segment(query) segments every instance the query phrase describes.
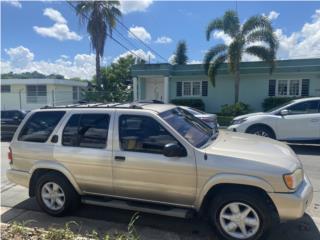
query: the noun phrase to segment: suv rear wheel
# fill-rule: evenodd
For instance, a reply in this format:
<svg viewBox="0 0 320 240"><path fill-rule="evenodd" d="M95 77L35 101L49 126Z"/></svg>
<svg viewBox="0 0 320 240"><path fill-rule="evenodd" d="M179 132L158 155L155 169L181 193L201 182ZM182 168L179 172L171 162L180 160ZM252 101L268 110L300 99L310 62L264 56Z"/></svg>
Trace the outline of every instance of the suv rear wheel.
<svg viewBox="0 0 320 240"><path fill-rule="evenodd" d="M267 235L273 223L273 218L276 216L274 211L267 201L255 193L243 191L244 192L230 192L220 193L212 199L210 211L210 217L212 225L215 227L217 233L222 239L235 240L251 240L264 239Z"/></svg>
<svg viewBox="0 0 320 240"><path fill-rule="evenodd" d="M55 216L61 216L66 214L69 210L73 209L78 206L80 201L77 193L69 182L62 174L56 173L47 173L39 178L36 184L36 198L38 203L43 210L49 214Z"/></svg>

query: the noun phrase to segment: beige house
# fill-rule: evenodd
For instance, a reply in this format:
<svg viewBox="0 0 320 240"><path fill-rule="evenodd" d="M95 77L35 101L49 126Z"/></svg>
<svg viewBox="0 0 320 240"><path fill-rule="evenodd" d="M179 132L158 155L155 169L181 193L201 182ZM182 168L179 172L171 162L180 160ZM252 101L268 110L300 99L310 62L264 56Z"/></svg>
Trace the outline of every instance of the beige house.
<svg viewBox="0 0 320 240"><path fill-rule="evenodd" d="M88 83L79 81L58 79L1 79L1 109L4 110L13 110L13 109L30 110L42 107L48 105L57 105L70 104L75 103L82 99L82 89L86 89Z"/></svg>

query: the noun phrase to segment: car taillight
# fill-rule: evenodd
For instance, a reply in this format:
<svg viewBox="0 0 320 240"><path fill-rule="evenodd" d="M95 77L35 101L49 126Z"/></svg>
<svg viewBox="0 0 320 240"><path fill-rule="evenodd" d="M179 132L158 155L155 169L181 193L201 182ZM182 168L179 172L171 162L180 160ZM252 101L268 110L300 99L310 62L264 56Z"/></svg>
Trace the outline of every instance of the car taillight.
<svg viewBox="0 0 320 240"><path fill-rule="evenodd" d="M13 162L13 156L11 147L9 147L8 158L10 164L14 163Z"/></svg>

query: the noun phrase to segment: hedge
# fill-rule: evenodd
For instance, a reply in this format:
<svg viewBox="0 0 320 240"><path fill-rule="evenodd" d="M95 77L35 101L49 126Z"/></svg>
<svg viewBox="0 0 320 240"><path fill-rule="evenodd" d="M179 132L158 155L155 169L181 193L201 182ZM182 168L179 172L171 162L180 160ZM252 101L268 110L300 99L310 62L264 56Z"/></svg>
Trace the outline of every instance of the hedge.
<svg viewBox="0 0 320 240"><path fill-rule="evenodd" d="M265 98L262 104L262 107L264 111L267 111L271 109L286 103L294 99L298 99L294 97L267 97L269 98Z"/></svg>
<svg viewBox="0 0 320 240"><path fill-rule="evenodd" d="M221 106L221 109L219 115L226 116L233 116L233 117L241 115L248 114L250 111L250 106L247 104L241 103L243 102L239 102L235 104L226 104Z"/></svg>
<svg viewBox="0 0 320 240"><path fill-rule="evenodd" d="M225 116L217 115L217 120L219 125L222 126L227 126L231 125L231 121L232 121L234 117L232 116Z"/></svg>
<svg viewBox="0 0 320 240"><path fill-rule="evenodd" d="M171 103L176 105L187 106L191 107L204 111L205 109L205 105L203 101L201 100L203 99L173 99L172 98Z"/></svg>

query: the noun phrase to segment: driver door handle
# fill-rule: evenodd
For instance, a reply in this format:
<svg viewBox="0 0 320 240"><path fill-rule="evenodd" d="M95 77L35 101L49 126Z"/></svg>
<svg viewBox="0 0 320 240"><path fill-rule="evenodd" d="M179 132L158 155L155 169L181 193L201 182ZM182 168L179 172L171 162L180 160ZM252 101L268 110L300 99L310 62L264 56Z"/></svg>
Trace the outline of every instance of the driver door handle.
<svg viewBox="0 0 320 240"><path fill-rule="evenodd" d="M115 156L115 160L118 161L125 161L126 158L123 156Z"/></svg>

